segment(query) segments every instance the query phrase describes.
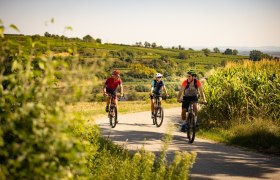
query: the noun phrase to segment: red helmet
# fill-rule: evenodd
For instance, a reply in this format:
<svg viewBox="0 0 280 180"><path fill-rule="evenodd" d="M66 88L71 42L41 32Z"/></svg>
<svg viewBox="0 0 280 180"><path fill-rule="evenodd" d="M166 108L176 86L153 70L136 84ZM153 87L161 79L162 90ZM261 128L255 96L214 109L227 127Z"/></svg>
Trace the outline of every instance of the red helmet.
<svg viewBox="0 0 280 180"><path fill-rule="evenodd" d="M112 75L116 75L119 76L120 74L121 73L117 70L114 70L112 74Z"/></svg>

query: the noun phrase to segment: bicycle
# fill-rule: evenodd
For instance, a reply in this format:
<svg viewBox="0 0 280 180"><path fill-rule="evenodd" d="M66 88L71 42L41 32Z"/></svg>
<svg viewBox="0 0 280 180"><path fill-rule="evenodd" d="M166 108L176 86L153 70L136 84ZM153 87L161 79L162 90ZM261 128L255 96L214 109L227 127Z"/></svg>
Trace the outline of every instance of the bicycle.
<svg viewBox="0 0 280 180"><path fill-rule="evenodd" d="M161 95L154 95L155 99L154 104L154 115L152 119L153 119L153 125L157 125L155 126L160 127L162 125L164 117L164 111L161 105L161 100L160 102Z"/></svg>
<svg viewBox="0 0 280 180"><path fill-rule="evenodd" d="M109 120L110 124L111 127L114 128L118 122L117 117L119 116L117 116L118 114L116 105L114 100L115 100L116 95L112 94L111 94L107 96L110 96L110 101L108 115Z"/></svg>
<svg viewBox="0 0 280 180"><path fill-rule="evenodd" d="M187 115L187 121L186 123L187 127L186 132L187 130L187 135L188 141L189 143L193 143L194 142L197 126L197 121L195 121L195 113L193 107L194 102L190 101L192 102L189 102L189 105ZM203 102L198 102L198 104L204 104L204 105L207 103Z"/></svg>

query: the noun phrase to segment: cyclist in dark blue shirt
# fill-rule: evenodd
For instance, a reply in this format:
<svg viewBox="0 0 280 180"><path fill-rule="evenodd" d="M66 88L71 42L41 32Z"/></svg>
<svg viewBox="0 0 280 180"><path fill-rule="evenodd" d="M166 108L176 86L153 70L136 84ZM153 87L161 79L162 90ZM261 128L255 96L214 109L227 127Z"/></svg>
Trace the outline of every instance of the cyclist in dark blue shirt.
<svg viewBox="0 0 280 180"><path fill-rule="evenodd" d="M162 90L163 88L166 94L167 97L168 95L167 90L165 86L164 81L162 79L162 74L158 73L156 73L155 78L152 82L151 85L150 95L151 103L151 115L152 119L154 116L153 111L154 113L154 101L155 95L160 96L162 95ZM162 100L161 96L160 98L160 102Z"/></svg>

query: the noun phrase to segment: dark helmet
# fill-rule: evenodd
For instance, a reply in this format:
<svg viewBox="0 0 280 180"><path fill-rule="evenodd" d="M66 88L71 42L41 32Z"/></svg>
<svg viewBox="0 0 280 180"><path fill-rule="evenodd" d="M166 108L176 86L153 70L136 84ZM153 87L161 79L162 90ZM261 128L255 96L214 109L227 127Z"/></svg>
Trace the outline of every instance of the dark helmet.
<svg viewBox="0 0 280 180"><path fill-rule="evenodd" d="M196 77L196 74L194 70L190 70L186 73L195 77Z"/></svg>

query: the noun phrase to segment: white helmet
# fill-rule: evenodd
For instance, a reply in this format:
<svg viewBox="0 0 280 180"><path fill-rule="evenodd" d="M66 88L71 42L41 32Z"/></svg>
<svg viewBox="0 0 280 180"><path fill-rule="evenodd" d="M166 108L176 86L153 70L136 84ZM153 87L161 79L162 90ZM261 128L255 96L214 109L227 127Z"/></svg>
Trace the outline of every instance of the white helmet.
<svg viewBox="0 0 280 180"><path fill-rule="evenodd" d="M158 73L156 73L155 77L158 78L158 77L162 77L162 74Z"/></svg>

